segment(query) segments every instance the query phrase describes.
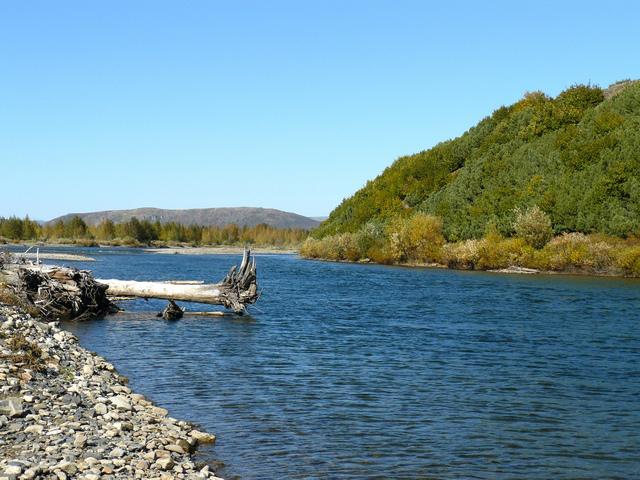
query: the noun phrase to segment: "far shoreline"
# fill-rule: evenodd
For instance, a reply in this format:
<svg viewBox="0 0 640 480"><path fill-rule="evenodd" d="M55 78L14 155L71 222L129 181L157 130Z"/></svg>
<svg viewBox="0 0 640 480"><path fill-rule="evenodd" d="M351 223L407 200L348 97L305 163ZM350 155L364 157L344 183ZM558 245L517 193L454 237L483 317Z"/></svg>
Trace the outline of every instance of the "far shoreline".
<svg viewBox="0 0 640 480"><path fill-rule="evenodd" d="M510 276L514 275L531 276L537 277L546 276L565 276L569 277L622 279L640 281L640 277L608 272L596 272L573 269L560 271L548 270L540 270L531 268L515 266L511 266L499 269L476 269L456 268L440 263L422 263L412 262L390 263L380 263L372 261L353 260L338 260L316 257L307 257L300 255L299 257L304 260L331 263L335 263L354 264L413 269L445 270L457 272L484 273L506 275Z"/></svg>
<svg viewBox="0 0 640 480"><path fill-rule="evenodd" d="M613 272L598 272L575 269L561 270L540 270L532 268L513 266L497 269L472 269L451 267L445 264L437 263L404 262L396 263L381 263L368 260L341 260L316 257L308 257L300 254L300 250L292 248L258 247L246 246L256 255L297 255L304 260L335 263L374 265L393 267L429 269L500 274L504 275L563 276L625 279L640 280L640 277ZM50 247L71 249L76 248L131 248L153 254L172 255L228 255L243 254L245 247L229 245L213 246L135 246L107 245L101 244L90 246L62 243L64 244L38 242L33 244L25 243L12 243L0 244L0 250L4 247L38 247L45 248ZM83 261L95 261L94 258L77 255L58 254L42 252L39 258L50 260ZM32 261L36 256L31 253L27 255Z"/></svg>
<svg viewBox="0 0 640 480"><path fill-rule="evenodd" d="M144 251L149 253L168 254L213 255L242 254L246 247L256 254L284 254L289 255L294 254L298 254L299 250L295 248L282 248L267 246L253 246L249 245L245 246L230 245L208 246L193 246L189 245L179 246L120 245L99 244L91 245L86 245L70 243L54 243L36 242L34 243L12 243L0 244L0 250L4 247L22 247L27 248L31 247L44 248L52 247L57 248L67 248L71 249L86 248L90 249L101 248L132 248ZM39 255L43 258L44 252Z"/></svg>
<svg viewBox="0 0 640 480"><path fill-rule="evenodd" d="M199 247L187 246L185 247L143 247L144 252L163 254L179 254L202 255L243 254L245 247L238 246L203 246ZM255 247L247 246L246 248L250 249L253 254L272 254L276 255L281 254L298 254L298 250L294 249L282 249L266 247Z"/></svg>

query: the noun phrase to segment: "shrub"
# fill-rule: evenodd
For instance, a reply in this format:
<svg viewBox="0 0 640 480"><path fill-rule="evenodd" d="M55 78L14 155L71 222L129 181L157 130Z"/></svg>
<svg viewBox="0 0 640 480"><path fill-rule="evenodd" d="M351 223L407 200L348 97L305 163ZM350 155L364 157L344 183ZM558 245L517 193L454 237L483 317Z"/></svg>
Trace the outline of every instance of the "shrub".
<svg viewBox="0 0 640 480"><path fill-rule="evenodd" d="M541 210L538 206L535 206L523 211L517 207L515 211L515 219L513 226L517 237L521 238L528 244L537 249L541 248L553 237L553 232L551 222L547 214Z"/></svg>
<svg viewBox="0 0 640 480"><path fill-rule="evenodd" d="M7 345L13 353L9 358L17 365L36 371L45 371L45 366L43 362L43 353L38 345L29 341L21 333L16 333L7 341Z"/></svg>
<svg viewBox="0 0 640 480"><path fill-rule="evenodd" d="M360 259L360 254L357 243L356 235L351 233L344 233L335 237L336 252L339 260L343 260L356 261Z"/></svg>
<svg viewBox="0 0 640 480"><path fill-rule="evenodd" d="M356 234L346 233L344 234L328 236L321 239L308 238L302 245L300 249L300 254L305 257L310 258L320 258L332 260L345 260L356 261L361 258L357 242L357 238Z"/></svg>
<svg viewBox="0 0 640 480"><path fill-rule="evenodd" d="M536 266L540 269L557 271L564 270L571 266L583 265L587 257L586 236L580 233L565 233L549 242L544 249L536 257Z"/></svg>
<svg viewBox="0 0 640 480"><path fill-rule="evenodd" d="M113 242L117 245L133 247L139 247L143 245L136 239L130 236L126 236L121 238L120 237L113 240Z"/></svg>
<svg viewBox="0 0 640 480"><path fill-rule="evenodd" d="M419 261L440 261L442 257L442 247L445 241L442 231L442 220L437 217L421 213L417 213L408 219L404 234L409 258Z"/></svg>
<svg viewBox="0 0 640 480"><path fill-rule="evenodd" d="M369 221L363 225L363 226L355 235L355 239L359 253L361 258L371 257L371 253L372 249L378 249L382 247L386 240L383 223L376 221Z"/></svg>
<svg viewBox="0 0 640 480"><path fill-rule="evenodd" d="M465 269L473 270L480 257L481 240L470 239L463 241L444 245L443 250L443 257L447 264L450 268Z"/></svg>
<svg viewBox="0 0 640 480"><path fill-rule="evenodd" d="M631 247L626 247L617 252L616 257L616 265L623 270L626 275L640 277L640 246L629 246Z"/></svg>
<svg viewBox="0 0 640 480"><path fill-rule="evenodd" d="M93 239L89 238L78 238L73 240L73 244L78 246L87 247L96 247L100 245Z"/></svg>
<svg viewBox="0 0 640 480"><path fill-rule="evenodd" d="M390 249L389 245L377 245L369 249L369 257L373 262L381 264L387 264L387 265L395 263L394 255Z"/></svg>
<svg viewBox="0 0 640 480"><path fill-rule="evenodd" d="M451 268L483 270L506 268L512 266L529 266L533 255L533 248L520 238L504 238L495 231L489 231L484 238L477 240L468 240L452 244L445 245L443 249L444 255L447 265Z"/></svg>
<svg viewBox="0 0 640 480"><path fill-rule="evenodd" d="M418 212L407 218L397 218L388 225L388 247L390 256L396 261L436 262L442 260L442 247L445 241L442 231L442 221L437 217Z"/></svg>
<svg viewBox="0 0 640 480"><path fill-rule="evenodd" d="M322 241L311 237L308 237L303 243L300 248L299 252L301 256L308 258L318 258L319 244Z"/></svg>
<svg viewBox="0 0 640 480"><path fill-rule="evenodd" d="M550 241L543 250L537 252L534 262L538 268L557 271L572 270L580 270L596 272L611 271L615 266L615 245L596 236L587 236L581 233L566 233Z"/></svg>
<svg viewBox="0 0 640 480"><path fill-rule="evenodd" d="M489 234L482 239L479 243L475 268L480 270L497 269L506 268L512 266L524 266L528 265L532 256L532 248L522 238L504 238L497 234Z"/></svg>

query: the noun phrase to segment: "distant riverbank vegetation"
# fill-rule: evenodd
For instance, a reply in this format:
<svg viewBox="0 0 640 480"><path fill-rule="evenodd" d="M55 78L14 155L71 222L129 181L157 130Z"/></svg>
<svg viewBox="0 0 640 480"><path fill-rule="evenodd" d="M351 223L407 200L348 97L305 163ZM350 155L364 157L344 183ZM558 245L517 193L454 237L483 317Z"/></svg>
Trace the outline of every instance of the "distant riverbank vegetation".
<svg viewBox="0 0 640 480"><path fill-rule="evenodd" d="M306 257L354 261L367 259L380 263L434 263L456 268L481 269L499 269L516 266L553 271L568 271L640 276L640 87L640 82L622 81L604 89L589 85L573 86L553 98L541 92L528 93L513 105L500 108L461 136L414 155L400 158L381 174L339 205L303 245L301 252Z"/></svg>
<svg viewBox="0 0 640 480"><path fill-rule="evenodd" d="M305 257L338 261L369 261L384 264L427 265L472 270L498 270L513 267L530 268L543 271L630 276L640 276L640 238L633 236L623 238L602 234L564 233L553 238L547 215L536 207L520 214L520 221L513 224L513 236L504 237L492 223L481 238L463 240L456 242L446 242L442 227L442 220L437 217L418 212L406 218L397 218L385 224L377 221L368 222L358 232L329 235L319 239L310 237L303 244L299 252Z"/></svg>
<svg viewBox="0 0 640 480"><path fill-rule="evenodd" d="M134 218L126 222L116 223L106 220L94 226L87 225L80 217L76 216L66 221L61 220L52 224L41 225L27 217L22 219L16 217L4 218L0 217L0 242L33 241L62 244L72 244L84 246L108 245L115 246L135 246L191 245L196 246L236 245L252 245L264 247L291 248L298 247L310 232L303 229L281 229L262 224L250 227L232 224L221 227L215 226L185 225L174 223L151 222Z"/></svg>

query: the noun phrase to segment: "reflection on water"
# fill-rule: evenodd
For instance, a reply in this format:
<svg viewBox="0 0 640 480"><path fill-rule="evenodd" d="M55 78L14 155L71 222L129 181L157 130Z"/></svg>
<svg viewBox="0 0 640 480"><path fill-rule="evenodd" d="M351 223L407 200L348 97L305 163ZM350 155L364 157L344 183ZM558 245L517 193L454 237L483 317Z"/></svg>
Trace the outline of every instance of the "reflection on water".
<svg viewBox="0 0 640 480"><path fill-rule="evenodd" d="M212 455L226 464L222 476L244 478L528 478L632 478L640 476L640 314L640 282L623 280L562 277L524 277L463 272L310 262L290 256L259 256L258 275L264 294L251 318L188 318L173 322L151 319L164 305L157 301L126 303L128 313L100 321L65 325L80 337L82 344L113 361L134 387L179 417L195 421L219 436ZM237 256L150 255L127 250L99 252L89 250L99 261L85 265L103 277L150 279L199 279L213 282L222 278Z"/></svg>

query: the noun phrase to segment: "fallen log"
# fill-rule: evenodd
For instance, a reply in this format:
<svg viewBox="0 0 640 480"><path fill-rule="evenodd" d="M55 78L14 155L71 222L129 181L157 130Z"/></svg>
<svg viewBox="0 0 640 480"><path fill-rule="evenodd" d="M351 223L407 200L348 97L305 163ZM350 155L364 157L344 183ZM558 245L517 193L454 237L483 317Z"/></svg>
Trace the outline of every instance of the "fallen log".
<svg viewBox="0 0 640 480"><path fill-rule="evenodd" d="M46 318L85 319L112 313L118 309L111 299L115 297L133 297L166 299L172 301L184 301L220 305L230 309L239 314L244 313L247 305L255 303L259 296L257 285L255 260L251 258L249 249L245 251L240 268L233 267L221 282L214 284L187 281L175 282L145 282L111 279L94 279L90 271L51 265L37 265L24 258L19 258L7 253L0 255L0 287L8 288L21 302L24 306L37 309L40 315Z"/></svg>
<svg viewBox="0 0 640 480"><path fill-rule="evenodd" d="M255 303L259 296L257 288L256 268L255 259L251 259L250 250L245 250L240 268L233 266L229 272L221 282L214 284L202 284L191 282L164 282L138 281L111 279L97 279L97 281L108 286L107 294L120 297L156 298L177 301L183 301L224 306L240 314L244 313L246 305Z"/></svg>

